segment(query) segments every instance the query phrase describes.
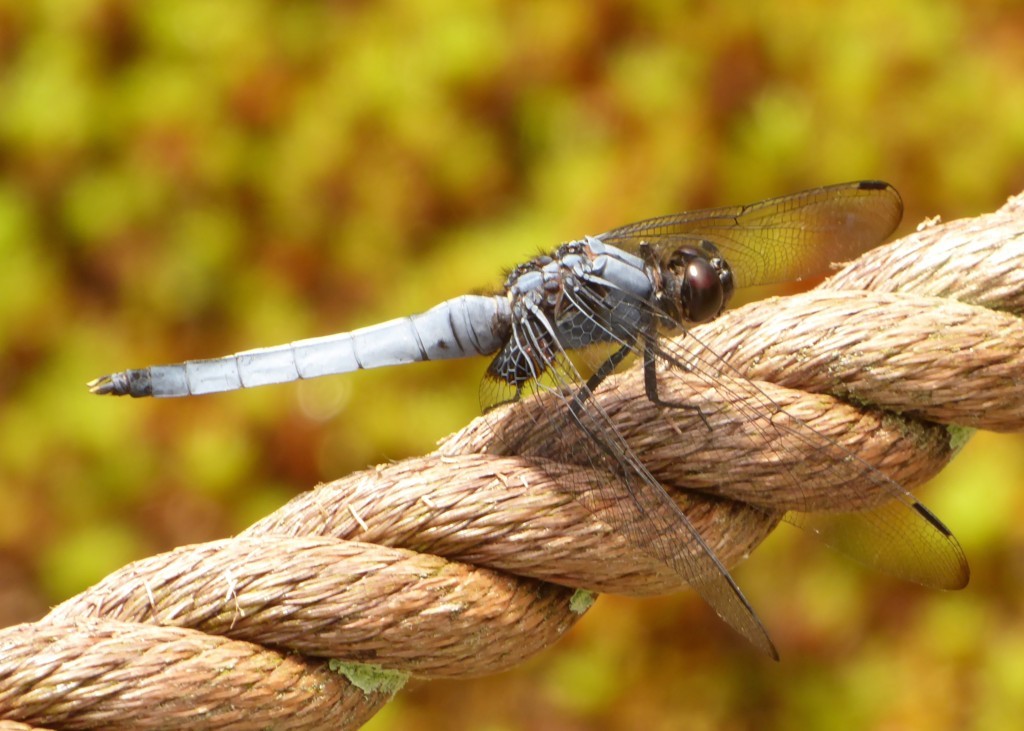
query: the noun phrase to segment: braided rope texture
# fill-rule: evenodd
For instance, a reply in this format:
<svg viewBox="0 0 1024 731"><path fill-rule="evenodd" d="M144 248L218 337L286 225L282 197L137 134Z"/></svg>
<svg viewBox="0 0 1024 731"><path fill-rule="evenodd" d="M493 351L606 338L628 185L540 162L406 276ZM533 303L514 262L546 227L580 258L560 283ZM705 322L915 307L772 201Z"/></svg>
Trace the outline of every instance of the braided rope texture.
<svg viewBox="0 0 1024 731"><path fill-rule="evenodd" d="M233 539L188 546L130 564L57 607L39 622L0 629L0 720L0 731L39 729L356 729L388 701L399 684L360 680L350 662L425 678L466 677L508 669L556 641L581 615L574 588L636 595L679 590L679 577L635 552L602 518L602 506L587 510L557 487L559 475L600 481L602 474L558 462L558 435L538 434L538 444L551 443L550 465L488 453L496 420L529 419L529 405L491 411L448 439L431 455L377 467L309 490ZM870 252L809 293L748 304L693 332L775 402L912 490L938 472L956 452L947 425L1024 432L1024 195L993 214L931 226ZM703 428L694 412L683 410L670 422L654 418L636 367L595 393L633 447L727 566L734 564L759 544L791 505L766 465L770 455L744 453L752 442L736 430ZM740 478L713 496L693 490L722 460L741 461ZM839 486L814 499L833 509L855 509L862 500L854 486ZM692 398L682 378L672 400Z"/></svg>

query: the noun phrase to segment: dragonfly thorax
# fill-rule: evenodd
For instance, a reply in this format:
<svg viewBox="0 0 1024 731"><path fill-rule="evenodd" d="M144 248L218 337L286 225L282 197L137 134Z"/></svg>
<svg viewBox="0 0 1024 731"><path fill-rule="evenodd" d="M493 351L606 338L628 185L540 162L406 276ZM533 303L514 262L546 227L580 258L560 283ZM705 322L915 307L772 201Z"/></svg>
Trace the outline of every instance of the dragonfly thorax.
<svg viewBox="0 0 1024 731"><path fill-rule="evenodd" d="M488 372L490 376L518 388L548 370L562 352L601 343L631 343L650 323L649 299L653 293L653 286L639 258L593 239L565 243L551 255L538 257L514 269L506 281L506 295L510 304L510 336L492 362Z"/></svg>

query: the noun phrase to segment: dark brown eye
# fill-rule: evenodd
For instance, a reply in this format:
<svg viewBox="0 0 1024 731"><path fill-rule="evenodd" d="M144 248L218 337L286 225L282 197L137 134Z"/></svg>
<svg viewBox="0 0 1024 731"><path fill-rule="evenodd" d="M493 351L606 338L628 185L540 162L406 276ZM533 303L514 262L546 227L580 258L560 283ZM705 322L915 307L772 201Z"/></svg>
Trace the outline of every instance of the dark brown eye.
<svg viewBox="0 0 1024 731"><path fill-rule="evenodd" d="M680 290L680 308L685 318L691 322L702 322L712 319L720 313L725 303L725 297L722 280L719 272L708 260L701 257L694 257L686 264L683 273L683 281Z"/></svg>

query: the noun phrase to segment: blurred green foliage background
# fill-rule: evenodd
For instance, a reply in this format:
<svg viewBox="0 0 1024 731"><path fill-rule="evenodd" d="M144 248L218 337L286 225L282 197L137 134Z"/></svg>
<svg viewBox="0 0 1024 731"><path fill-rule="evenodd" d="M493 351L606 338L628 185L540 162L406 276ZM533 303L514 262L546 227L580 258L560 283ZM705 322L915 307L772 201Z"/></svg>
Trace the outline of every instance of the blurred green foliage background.
<svg viewBox="0 0 1024 731"><path fill-rule="evenodd" d="M653 215L707 205L745 202L819 185L871 176L895 183L908 204L904 232L928 214L953 218L993 209L1024 188L1024 5L1018 0L860 0L756 2L418 0L306 2L198 0L0 0L0 625L29 620L127 561L182 544L230 535L305 488L371 464L421 453L474 416L483 361L430 364L197 399L140 402L89 397L83 383L103 373L335 332L424 309L449 296L499 285L503 268L567 239ZM370 724L372 729L1017 729L1024 712L1024 448L1021 437L980 434L924 495L965 544L975 574L968 590L938 594L868 573L789 531L780 531L736 573L784 654L779 666L759 659L689 592L653 600L604 597L563 643L514 672L470 682L414 683Z"/></svg>

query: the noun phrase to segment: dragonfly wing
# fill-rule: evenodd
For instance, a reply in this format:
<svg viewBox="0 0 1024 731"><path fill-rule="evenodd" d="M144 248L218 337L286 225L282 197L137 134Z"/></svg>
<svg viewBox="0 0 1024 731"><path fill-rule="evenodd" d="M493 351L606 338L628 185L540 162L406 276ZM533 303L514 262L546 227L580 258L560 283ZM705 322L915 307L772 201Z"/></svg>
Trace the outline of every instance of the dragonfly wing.
<svg viewBox="0 0 1024 731"><path fill-rule="evenodd" d="M932 588L955 590L967 585L970 574L966 559L948 528L922 504L908 495L909 499L898 497L877 507L849 513L815 512L811 513L789 512L785 520L812 533L833 548L865 565L901 579Z"/></svg>
<svg viewBox="0 0 1024 731"><path fill-rule="evenodd" d="M817 188L748 205L699 210L641 221L601 234L597 239L635 253L644 241L663 254L669 253L683 243L704 240L712 241L732 268L737 287L771 284L825 274L832 263L851 260L882 242L891 235L901 220L903 208L899 194L891 185L877 181L862 181Z"/></svg>
<svg viewBox="0 0 1024 731"><path fill-rule="evenodd" d="M754 383L746 379L689 332L677 327L671 337L663 337L657 344L658 358L667 365L659 371L659 386L673 392L701 389L715 392L715 399L698 401L704 418L715 429L720 424L742 425L729 431L730 438L740 434L751 455L770 455L767 463L774 466L764 504L778 510L781 504L790 510L786 520L815 534L825 542L862 563L907 580L937 588L960 588L967 583L969 572L963 551L950 530L910 493L886 475L778 404ZM731 469L748 481L750 464L737 462L716 465L717 480L728 481ZM682 388L673 388L673 378L686 382ZM757 504L757 495L748 495L745 500ZM845 504L843 511L833 508L839 501ZM842 490L843 500L836 500Z"/></svg>
<svg viewBox="0 0 1024 731"><path fill-rule="evenodd" d="M724 565L669 494L626 443L607 411L593 397L574 405L574 400L584 387L584 380L566 352L537 330L537 324L520 322L515 336L534 353L549 352L542 377L532 380L523 388L535 396L519 405L522 427L497 427L496 443L501 450L537 459L540 466L552 458L600 471L610 479L594 480L560 479L576 500L600 517L610 516L609 522L637 551L663 564L696 590L720 617L765 654L777 660L778 654L761 622ZM515 394L490 371L483 389L488 402Z"/></svg>

